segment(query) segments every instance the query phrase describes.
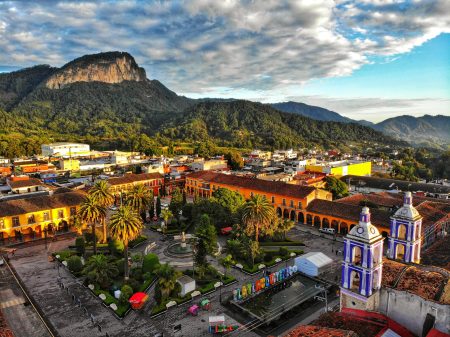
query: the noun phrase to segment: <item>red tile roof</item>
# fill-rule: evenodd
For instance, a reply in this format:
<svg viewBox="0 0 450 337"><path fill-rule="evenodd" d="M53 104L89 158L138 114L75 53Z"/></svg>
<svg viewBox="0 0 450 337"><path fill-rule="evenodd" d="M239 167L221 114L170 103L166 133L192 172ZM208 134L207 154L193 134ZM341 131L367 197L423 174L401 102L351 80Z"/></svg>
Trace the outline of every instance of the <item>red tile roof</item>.
<svg viewBox="0 0 450 337"><path fill-rule="evenodd" d="M73 192L42 196L25 199L12 200L8 201L0 202L0 217L12 216L45 210L79 205L85 199L84 193L76 191L78 192Z"/></svg>
<svg viewBox="0 0 450 337"><path fill-rule="evenodd" d="M142 181L158 179L163 179L163 175L159 173L145 173L141 174L125 174L124 176L120 177L116 177L108 179L108 183L113 186L117 185L128 184L135 182Z"/></svg>
<svg viewBox="0 0 450 337"><path fill-rule="evenodd" d="M251 178L225 174L208 171L201 171L192 173L186 176L186 179L199 179L208 182L222 184L244 188L264 193L268 193L295 198L305 198L316 190L314 187L294 185L281 182L266 181L255 178Z"/></svg>
<svg viewBox="0 0 450 337"><path fill-rule="evenodd" d="M444 273L438 272L433 270L429 270L425 267L421 267L417 265L408 265L387 259L383 259L382 285L388 287L409 292L417 295L425 299L440 302L443 288L448 283L449 277Z"/></svg>
<svg viewBox="0 0 450 337"><path fill-rule="evenodd" d="M304 325L296 328L283 337L359 337L356 333L352 331L343 330L311 325Z"/></svg>
<svg viewBox="0 0 450 337"><path fill-rule="evenodd" d="M11 188L12 189L28 187L42 185L44 184L38 179L34 178L31 178L26 180L8 181L8 184Z"/></svg>
<svg viewBox="0 0 450 337"><path fill-rule="evenodd" d="M329 312L320 316L316 321L312 322L314 325L350 331L352 331L357 335L363 337L374 337L378 335L386 326L386 322L381 322L373 321L353 315L342 312Z"/></svg>
<svg viewBox="0 0 450 337"><path fill-rule="evenodd" d="M362 206L349 205L332 201L323 200L319 199L316 199L311 201L307 207L307 211L320 214L325 215L341 218L349 220L349 222L358 223L360 214L362 209ZM386 211L375 209L371 209L371 222L376 225L379 226L389 227L390 213Z"/></svg>

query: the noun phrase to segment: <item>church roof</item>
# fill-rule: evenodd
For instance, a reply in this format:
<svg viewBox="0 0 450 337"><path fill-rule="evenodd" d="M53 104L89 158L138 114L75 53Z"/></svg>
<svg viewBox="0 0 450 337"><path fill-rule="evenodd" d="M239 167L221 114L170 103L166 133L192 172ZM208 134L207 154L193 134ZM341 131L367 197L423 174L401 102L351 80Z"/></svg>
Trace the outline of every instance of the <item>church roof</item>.
<svg viewBox="0 0 450 337"><path fill-rule="evenodd" d="M393 218L397 218L415 221L416 220L420 219L421 217L419 213L412 203L412 196L411 192L406 192L404 196L404 201L403 206L398 209L393 216Z"/></svg>
<svg viewBox="0 0 450 337"><path fill-rule="evenodd" d="M375 226L371 224L370 219L370 212L368 207L363 207L363 208L360 214L360 219L359 224L352 228L347 237L351 239L354 239L368 243L372 243L383 239L378 230Z"/></svg>

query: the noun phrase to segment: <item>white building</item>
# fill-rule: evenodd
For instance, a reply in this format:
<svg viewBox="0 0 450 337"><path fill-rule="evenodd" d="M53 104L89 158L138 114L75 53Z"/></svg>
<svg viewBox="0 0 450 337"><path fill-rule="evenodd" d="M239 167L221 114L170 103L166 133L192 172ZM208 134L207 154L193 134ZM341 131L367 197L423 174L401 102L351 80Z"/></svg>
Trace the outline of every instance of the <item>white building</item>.
<svg viewBox="0 0 450 337"><path fill-rule="evenodd" d="M222 170L227 169L227 162L226 160L218 159L214 159L210 160L204 160L195 162L191 164L191 169L194 171L216 170Z"/></svg>
<svg viewBox="0 0 450 337"><path fill-rule="evenodd" d="M274 154L274 156L276 155L282 157L287 160L292 159L293 159L297 158L297 152L292 149L287 149L289 150L276 150Z"/></svg>
<svg viewBox="0 0 450 337"><path fill-rule="evenodd" d="M75 143L63 142L59 142L61 143L42 144L41 147L42 152L42 156L49 157L69 157L86 156L90 154L90 146L87 144Z"/></svg>

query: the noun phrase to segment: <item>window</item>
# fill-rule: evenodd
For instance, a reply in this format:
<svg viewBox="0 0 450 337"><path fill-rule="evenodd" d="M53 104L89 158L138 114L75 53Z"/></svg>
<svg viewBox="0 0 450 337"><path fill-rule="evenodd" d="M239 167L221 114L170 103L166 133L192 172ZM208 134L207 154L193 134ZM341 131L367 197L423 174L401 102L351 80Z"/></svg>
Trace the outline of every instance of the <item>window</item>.
<svg viewBox="0 0 450 337"><path fill-rule="evenodd" d="M300 202L298 202L298 208L301 209L302 209L302 203Z"/></svg>
<svg viewBox="0 0 450 337"><path fill-rule="evenodd" d="M294 206L294 202L292 199L290 202L290 207L293 208Z"/></svg>
<svg viewBox="0 0 450 337"><path fill-rule="evenodd" d="M286 199L283 199L282 202L282 203L285 207L286 203Z"/></svg>
<svg viewBox="0 0 450 337"><path fill-rule="evenodd" d="M76 209L76 207L71 207L70 210L70 216L75 216L77 212Z"/></svg>
<svg viewBox="0 0 450 337"><path fill-rule="evenodd" d="M19 217L13 217L12 219L13 227L18 227L20 226Z"/></svg>
<svg viewBox="0 0 450 337"><path fill-rule="evenodd" d="M271 201L274 205L275 201L275 197L273 195L271 198Z"/></svg>
<svg viewBox="0 0 450 337"><path fill-rule="evenodd" d="M44 212L43 215L43 220L46 221L50 221L50 217L49 212Z"/></svg>
<svg viewBox="0 0 450 337"><path fill-rule="evenodd" d="M28 218L28 224L34 224L35 222L35 217L32 213L32 215L29 215Z"/></svg>
<svg viewBox="0 0 450 337"><path fill-rule="evenodd" d="M58 217L59 219L64 218L64 210L58 210Z"/></svg>

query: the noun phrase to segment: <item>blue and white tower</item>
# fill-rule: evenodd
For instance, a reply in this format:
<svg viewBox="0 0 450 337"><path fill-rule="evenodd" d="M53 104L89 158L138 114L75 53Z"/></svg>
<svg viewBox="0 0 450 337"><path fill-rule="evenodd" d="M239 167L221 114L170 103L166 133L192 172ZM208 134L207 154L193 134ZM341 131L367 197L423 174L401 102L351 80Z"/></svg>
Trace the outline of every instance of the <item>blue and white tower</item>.
<svg viewBox="0 0 450 337"><path fill-rule="evenodd" d="M388 258L399 260L406 263L420 263L421 245L421 236L422 218L412 203L412 196L411 192L405 192L403 206L397 210L390 220L390 235L388 238Z"/></svg>
<svg viewBox="0 0 450 337"><path fill-rule="evenodd" d="M343 307L366 310L375 310L378 306L379 301L378 290L381 286L383 247L383 238L376 227L371 224L370 219L370 212L368 207L364 207L360 214L359 224L353 228L344 240L344 260L342 266L341 297L341 308Z"/></svg>

